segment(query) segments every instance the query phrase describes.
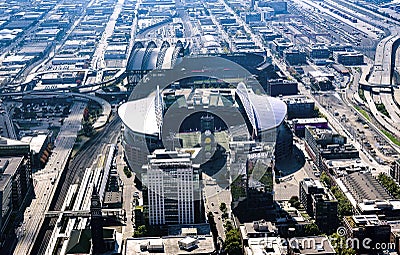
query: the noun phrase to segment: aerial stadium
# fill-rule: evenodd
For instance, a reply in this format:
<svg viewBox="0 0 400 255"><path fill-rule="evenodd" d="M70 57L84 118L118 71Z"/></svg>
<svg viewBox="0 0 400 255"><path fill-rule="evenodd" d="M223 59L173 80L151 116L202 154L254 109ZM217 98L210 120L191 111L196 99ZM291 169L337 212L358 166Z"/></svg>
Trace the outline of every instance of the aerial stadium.
<svg viewBox="0 0 400 255"><path fill-rule="evenodd" d="M160 67L144 74L141 80L137 82L136 86L127 102L119 107L118 113L124 123L122 144L124 148L126 161L139 177L143 164L147 163L147 156L157 149L164 148L173 150L179 148L203 147L204 143L227 144L231 141L256 141L273 143L275 150L274 154L277 161L291 156L293 141L292 133L284 121L287 111L286 104L278 98L274 98L263 94L263 89L251 73L241 66L231 61L219 57L199 56L183 57L179 54L172 54L174 66L168 65L155 65ZM143 57L138 58L142 61L157 63L159 54L148 54L156 59L151 60ZM206 130L207 120L212 119L210 127ZM146 64L142 64L138 61L135 70ZM175 47L175 52L181 52L181 44L178 51ZM206 138L211 134L211 139ZM139 74L135 71L134 75Z"/></svg>

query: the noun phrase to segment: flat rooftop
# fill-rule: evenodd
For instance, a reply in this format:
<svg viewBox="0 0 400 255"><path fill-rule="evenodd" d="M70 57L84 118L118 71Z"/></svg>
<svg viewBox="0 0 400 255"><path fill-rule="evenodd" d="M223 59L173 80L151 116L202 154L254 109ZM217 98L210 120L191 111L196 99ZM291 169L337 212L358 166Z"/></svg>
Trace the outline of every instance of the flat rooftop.
<svg viewBox="0 0 400 255"><path fill-rule="evenodd" d="M144 255L151 254L166 255L172 254L176 255L187 254L212 254L215 250L214 248L213 237L210 235L206 236L199 236L198 239L197 247L189 251L183 250L179 248L178 242L184 239L184 236L177 236L157 238L156 237L142 238L128 238L126 241L126 249L124 255ZM141 250L141 245L149 242L160 244L162 243L164 247L163 251L155 253L154 252L144 251Z"/></svg>
<svg viewBox="0 0 400 255"><path fill-rule="evenodd" d="M372 175L370 172L364 173L356 172L343 177L342 178L343 182L357 202L361 202L365 200L388 200L393 198L384 188Z"/></svg>

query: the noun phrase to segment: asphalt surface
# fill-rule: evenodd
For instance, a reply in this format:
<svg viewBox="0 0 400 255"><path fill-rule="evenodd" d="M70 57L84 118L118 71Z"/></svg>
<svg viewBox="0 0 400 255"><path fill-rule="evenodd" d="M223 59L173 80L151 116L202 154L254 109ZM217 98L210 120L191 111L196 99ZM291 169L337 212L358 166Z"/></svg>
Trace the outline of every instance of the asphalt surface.
<svg viewBox="0 0 400 255"><path fill-rule="evenodd" d="M56 195L53 199L49 211L55 211L60 210L67 194L70 185L75 184L79 184L83 176L85 169L91 166L95 157L93 156L100 154L108 143L115 143L119 133L121 123L121 121L118 116L112 116L109 122L103 129L99 130L69 162L61 183L63 184L57 189ZM47 219L41 228L40 234L37 240L33 254L41 254L45 251L51 235L56 219L56 218L49 220Z"/></svg>
<svg viewBox="0 0 400 255"><path fill-rule="evenodd" d="M43 222L45 213L48 209L51 201L56 190L56 186L64 170L76 139L77 138L77 134L81 127L81 122L85 105L86 104L80 102L78 103L74 103L71 109L71 114L66 118L62 127L54 143L55 147L45 168L33 175L34 191L35 197L25 212L23 223L23 231L20 235L14 254L18 255L23 254L30 254Z"/></svg>

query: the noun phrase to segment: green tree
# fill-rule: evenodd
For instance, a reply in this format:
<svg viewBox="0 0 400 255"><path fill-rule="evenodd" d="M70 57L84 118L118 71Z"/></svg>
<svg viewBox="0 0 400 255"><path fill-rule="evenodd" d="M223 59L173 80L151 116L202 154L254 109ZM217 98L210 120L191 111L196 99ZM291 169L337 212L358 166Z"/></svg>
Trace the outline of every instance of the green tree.
<svg viewBox="0 0 400 255"><path fill-rule="evenodd" d="M226 204L223 202L222 202L219 207L219 208L222 212L226 212L227 208Z"/></svg>
<svg viewBox="0 0 400 255"><path fill-rule="evenodd" d="M228 232L232 230L233 229L233 225L232 225L231 221L228 220L224 225L225 229L225 232Z"/></svg>
<svg viewBox="0 0 400 255"><path fill-rule="evenodd" d="M238 255L242 254L242 248L239 230L237 229L232 229L226 233L226 237L225 241L223 245L224 250L230 255Z"/></svg>
<svg viewBox="0 0 400 255"><path fill-rule="evenodd" d="M130 178L132 176L132 172L130 170L128 166L124 166L123 170L125 174L127 177L128 178Z"/></svg>
<svg viewBox="0 0 400 255"><path fill-rule="evenodd" d="M94 130L92 125L93 124L88 121L84 121L83 124L83 130L85 135L89 137L93 135Z"/></svg>
<svg viewBox="0 0 400 255"><path fill-rule="evenodd" d="M386 189L390 194L396 198L400 198L400 186L390 177L383 173L380 173L378 176L378 180Z"/></svg>
<svg viewBox="0 0 400 255"><path fill-rule="evenodd" d="M333 233L329 238L337 254L346 255L355 255L356 253L356 251L351 247L347 247L346 240L346 238L336 233Z"/></svg>
<svg viewBox="0 0 400 255"><path fill-rule="evenodd" d="M148 231L147 232L147 227L144 225L140 225L134 232L134 236L137 237L141 237L146 236Z"/></svg>
<svg viewBox="0 0 400 255"><path fill-rule="evenodd" d="M319 235L321 233L318 227L315 223L310 223L312 224L308 224L304 226L304 234L307 236L312 236Z"/></svg>
<svg viewBox="0 0 400 255"><path fill-rule="evenodd" d="M332 183L330 177L325 173L327 172L322 172L322 173L320 177L321 182L325 183L325 185L329 188L333 185L331 185Z"/></svg>
<svg viewBox="0 0 400 255"><path fill-rule="evenodd" d="M293 207L297 208L297 209L301 207L301 204L299 200L298 196L292 196L289 201L289 204Z"/></svg>
<svg viewBox="0 0 400 255"><path fill-rule="evenodd" d="M347 216L352 215L352 205L340 189L336 186L332 186L331 189L332 192L335 197L338 201L338 211L339 219L341 219L342 220L344 216Z"/></svg>

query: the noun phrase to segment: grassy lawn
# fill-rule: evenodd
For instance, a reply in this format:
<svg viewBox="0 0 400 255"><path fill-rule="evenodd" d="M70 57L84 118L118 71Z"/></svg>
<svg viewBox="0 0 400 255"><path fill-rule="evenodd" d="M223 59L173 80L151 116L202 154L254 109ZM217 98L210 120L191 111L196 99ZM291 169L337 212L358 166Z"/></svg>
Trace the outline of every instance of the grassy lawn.
<svg viewBox="0 0 400 255"><path fill-rule="evenodd" d="M386 109L385 105L380 103L381 104L375 104L378 111L385 115L386 116L390 118L390 116Z"/></svg>
<svg viewBox="0 0 400 255"><path fill-rule="evenodd" d="M369 122L370 120L370 118L367 112L360 107L356 105L355 108L358 112L360 112Z"/></svg>
<svg viewBox="0 0 400 255"><path fill-rule="evenodd" d="M396 136L395 136L389 132L385 130L381 129L382 132L395 144L399 146L400 146L400 142L397 138Z"/></svg>

